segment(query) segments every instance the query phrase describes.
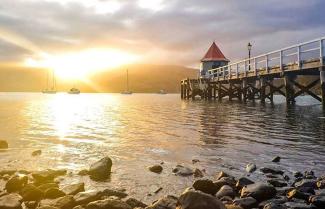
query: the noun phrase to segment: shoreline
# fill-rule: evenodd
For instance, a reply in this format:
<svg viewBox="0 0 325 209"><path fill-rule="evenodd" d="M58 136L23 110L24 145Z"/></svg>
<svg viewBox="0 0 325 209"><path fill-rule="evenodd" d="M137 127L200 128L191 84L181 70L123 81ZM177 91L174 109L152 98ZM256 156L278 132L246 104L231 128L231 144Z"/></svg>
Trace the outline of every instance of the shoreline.
<svg viewBox="0 0 325 209"><path fill-rule="evenodd" d="M172 171L167 171L180 178L193 177L192 187L178 192L182 195L172 194L165 196L159 195L160 191L166 189L162 186L154 191L148 191L148 195L154 192L159 198L153 203L145 203L128 195L128 191L122 188L103 188L95 190L85 190L85 182L72 183L63 185L62 181L74 175L88 176L96 183L104 182L112 175L111 170L113 164L111 158L106 157L94 163L86 170L81 170L76 175L65 169L57 170L48 169L40 171L12 170L0 170L0 178L5 186L0 191L0 208L5 208L10 204L15 206L9 209L19 209L23 208L32 209L53 209L57 208L68 209L97 209L108 208L127 209L132 208L161 209L186 209L210 208L245 209L261 208L266 209L291 208L295 209L302 208L324 208L325 200L325 175L316 177L313 171L308 171L289 173L270 167L257 167L253 163L246 165L246 172L241 176L234 177L226 171L216 171L212 178L206 178L204 170L190 168L179 164ZM159 176L164 169L164 162L149 167L141 172L151 172ZM262 182L253 178L252 173L262 176L268 180ZM281 158L277 157L272 160L275 166L280 163ZM41 155L41 150L35 150L32 155ZM193 165L200 162L196 159L192 159Z"/></svg>

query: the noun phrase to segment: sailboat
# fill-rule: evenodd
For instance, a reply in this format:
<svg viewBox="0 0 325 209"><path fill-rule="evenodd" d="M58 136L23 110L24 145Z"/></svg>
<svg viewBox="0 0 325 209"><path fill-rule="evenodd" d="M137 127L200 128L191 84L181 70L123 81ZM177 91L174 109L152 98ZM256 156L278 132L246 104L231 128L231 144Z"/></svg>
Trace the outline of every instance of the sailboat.
<svg viewBox="0 0 325 209"><path fill-rule="evenodd" d="M126 83L126 88L127 86L126 91L124 91L120 94L132 94L133 92L129 90L129 81L128 72L128 68L126 71L127 76Z"/></svg>
<svg viewBox="0 0 325 209"><path fill-rule="evenodd" d="M74 83L73 88L72 88L66 93L71 94L80 94L80 90L74 86L76 85Z"/></svg>
<svg viewBox="0 0 325 209"><path fill-rule="evenodd" d="M56 88L56 84L55 75L53 70L51 70L52 80L52 84L50 89L49 86L49 69L47 72L47 82L46 87L42 92L42 93L47 94L55 94L57 93Z"/></svg>

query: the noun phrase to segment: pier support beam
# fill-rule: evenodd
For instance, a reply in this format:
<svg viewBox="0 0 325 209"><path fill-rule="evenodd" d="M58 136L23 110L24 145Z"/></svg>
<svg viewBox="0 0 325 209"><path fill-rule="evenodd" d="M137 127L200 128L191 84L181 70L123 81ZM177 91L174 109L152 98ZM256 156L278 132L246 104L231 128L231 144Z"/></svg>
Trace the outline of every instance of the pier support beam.
<svg viewBox="0 0 325 209"><path fill-rule="evenodd" d="M322 103L324 109L325 107L325 67L322 67L320 70L320 77L321 89Z"/></svg>
<svg viewBox="0 0 325 209"><path fill-rule="evenodd" d="M242 89L243 101L246 102L247 100L247 80L245 79L243 79L242 84Z"/></svg>
<svg viewBox="0 0 325 209"><path fill-rule="evenodd" d="M259 80L260 84L260 95L261 103L263 104L265 103L266 95L266 80L263 78L262 78Z"/></svg>
<svg viewBox="0 0 325 209"><path fill-rule="evenodd" d="M295 102L295 96L294 83L293 83L296 78L297 77L293 76L286 75L285 77L284 75L284 80L285 90L286 100L287 104L294 104Z"/></svg>
<svg viewBox="0 0 325 209"><path fill-rule="evenodd" d="M184 99L184 85L182 81L181 84L181 99Z"/></svg>

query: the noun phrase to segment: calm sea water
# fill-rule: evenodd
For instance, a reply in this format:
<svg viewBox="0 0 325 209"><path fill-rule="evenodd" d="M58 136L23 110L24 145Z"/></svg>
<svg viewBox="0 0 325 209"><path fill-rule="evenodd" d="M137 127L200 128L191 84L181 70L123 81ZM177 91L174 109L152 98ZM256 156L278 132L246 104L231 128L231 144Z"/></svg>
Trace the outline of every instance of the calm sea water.
<svg viewBox="0 0 325 209"><path fill-rule="evenodd" d="M71 175L61 183L83 181L87 183L87 188L112 186L125 188L131 195L148 202L165 194L177 194L192 183L192 177L178 177L173 175L171 171L174 166L181 164L194 168L205 169L208 177L212 176L218 171L223 170L238 176L245 174L245 164L252 162L259 166L275 166L270 160L277 154L284 159L276 167L289 172L313 169L319 174L325 171L325 115L319 103L308 96L299 98L296 107L287 107L282 97L277 97L275 105L267 104L263 106L259 102L244 104L236 102L181 101L178 95L135 94L131 95L107 94L88 94L72 95L64 94L48 95L33 93L0 93L0 138L9 141L10 150L0 152L0 168L14 168L32 170L51 168L66 168L74 173L89 166L93 162L104 156L110 156L113 160L112 177L107 182L99 183L91 181L86 177L78 177ZM164 172L159 175L149 172L146 167L163 162ZM31 152L40 148L44 153L38 157L31 157ZM161 192L152 196L146 196L160 187L164 188ZM192 165L192 159L200 159L199 163Z"/></svg>

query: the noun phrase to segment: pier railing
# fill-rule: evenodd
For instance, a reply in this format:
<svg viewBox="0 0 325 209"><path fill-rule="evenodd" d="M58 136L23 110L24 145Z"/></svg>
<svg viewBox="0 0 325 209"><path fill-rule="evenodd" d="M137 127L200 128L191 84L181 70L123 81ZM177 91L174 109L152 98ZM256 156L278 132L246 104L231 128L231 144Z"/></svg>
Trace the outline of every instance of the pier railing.
<svg viewBox="0 0 325 209"><path fill-rule="evenodd" d="M271 52L248 59L245 59L238 62L232 63L228 65L214 69L208 71L211 79L216 80L225 80L236 79L246 77L262 75L296 70L300 70L305 68L307 64L314 64L318 66L324 66L324 47L325 37L323 37L318 39L302 43Z"/></svg>

